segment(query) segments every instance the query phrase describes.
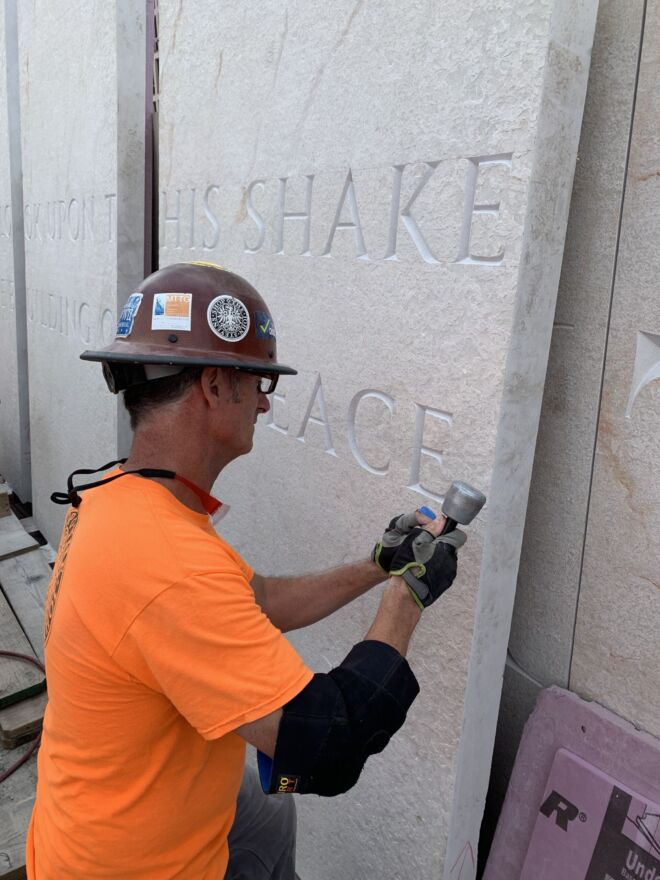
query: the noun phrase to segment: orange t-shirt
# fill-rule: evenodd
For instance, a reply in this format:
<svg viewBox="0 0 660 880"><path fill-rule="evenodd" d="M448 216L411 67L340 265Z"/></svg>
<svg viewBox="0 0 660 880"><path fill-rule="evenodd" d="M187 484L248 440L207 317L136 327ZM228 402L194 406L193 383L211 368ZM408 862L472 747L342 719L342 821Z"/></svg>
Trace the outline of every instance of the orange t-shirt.
<svg viewBox="0 0 660 880"><path fill-rule="evenodd" d="M81 506L68 514L46 605L46 665L49 697L38 758L37 794L27 840L28 880L134 880L221 880L228 860L227 842L244 765L245 742L234 730L283 706L306 686L313 675L284 637L260 610L251 588L252 569L214 531L207 516L185 507L163 485L131 475L83 493Z"/></svg>

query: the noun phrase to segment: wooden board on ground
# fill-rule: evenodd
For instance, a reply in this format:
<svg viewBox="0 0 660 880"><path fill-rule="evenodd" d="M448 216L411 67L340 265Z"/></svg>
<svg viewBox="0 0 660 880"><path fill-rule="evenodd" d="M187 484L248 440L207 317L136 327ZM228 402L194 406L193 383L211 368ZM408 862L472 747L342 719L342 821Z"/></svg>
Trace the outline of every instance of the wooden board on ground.
<svg viewBox="0 0 660 880"><path fill-rule="evenodd" d="M36 696L21 701L0 710L0 747L7 749L13 749L32 739L41 731L45 709L49 698L45 691Z"/></svg>
<svg viewBox="0 0 660 880"><path fill-rule="evenodd" d="M45 674L31 663L13 658L0 656L0 708L36 695L45 689ZM33 657L36 657L31 646L2 592L0 590L0 650L14 652Z"/></svg>
<svg viewBox="0 0 660 880"><path fill-rule="evenodd" d="M52 571L41 548L0 561L0 588L3 592L38 658L43 662L44 607L46 594Z"/></svg>
<svg viewBox="0 0 660 880"><path fill-rule="evenodd" d="M0 484L0 518L7 517L11 512L9 497L11 493L11 489L5 484Z"/></svg>
<svg viewBox="0 0 660 880"><path fill-rule="evenodd" d="M38 546L38 542L23 528L19 520L11 512L6 516L0 517L0 560L22 553L28 552Z"/></svg>
<svg viewBox="0 0 660 880"><path fill-rule="evenodd" d="M30 759L2 784L0 806L0 880L25 880L25 848L28 825L34 801L36 785L36 758L34 754ZM26 745L19 753L0 750L0 773L7 769L30 747Z"/></svg>
<svg viewBox="0 0 660 880"><path fill-rule="evenodd" d="M29 517L24 517L19 519L20 523L25 530L26 531L31 534L40 531L33 517L31 516Z"/></svg>

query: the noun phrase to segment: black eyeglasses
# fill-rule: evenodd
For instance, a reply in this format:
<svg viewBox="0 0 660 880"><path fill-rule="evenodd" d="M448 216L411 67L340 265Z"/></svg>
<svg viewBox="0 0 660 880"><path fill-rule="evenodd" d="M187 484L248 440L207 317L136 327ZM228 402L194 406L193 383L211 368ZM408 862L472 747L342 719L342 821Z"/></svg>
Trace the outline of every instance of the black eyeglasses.
<svg viewBox="0 0 660 880"><path fill-rule="evenodd" d="M272 394L275 390L279 379L279 373L259 372L254 370L237 367L234 368L237 372L249 374L257 378L257 391L266 395Z"/></svg>

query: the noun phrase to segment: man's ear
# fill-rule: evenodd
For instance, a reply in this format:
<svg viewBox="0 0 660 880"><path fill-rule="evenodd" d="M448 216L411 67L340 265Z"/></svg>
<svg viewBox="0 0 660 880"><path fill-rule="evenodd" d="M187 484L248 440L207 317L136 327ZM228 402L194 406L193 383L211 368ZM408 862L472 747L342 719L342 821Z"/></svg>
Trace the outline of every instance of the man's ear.
<svg viewBox="0 0 660 880"><path fill-rule="evenodd" d="M226 379L222 368L214 367L208 367L203 370L200 381L200 386L205 399L208 405L212 408L216 408L221 402L226 393Z"/></svg>

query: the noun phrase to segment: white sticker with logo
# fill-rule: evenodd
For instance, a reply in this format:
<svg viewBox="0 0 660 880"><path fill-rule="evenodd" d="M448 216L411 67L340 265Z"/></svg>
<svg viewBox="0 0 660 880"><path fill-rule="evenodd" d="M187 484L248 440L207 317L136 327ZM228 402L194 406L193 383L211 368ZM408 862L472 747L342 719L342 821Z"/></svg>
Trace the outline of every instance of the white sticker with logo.
<svg viewBox="0 0 660 880"><path fill-rule="evenodd" d="M191 331L192 293L155 293L153 300L152 319L151 330L168 330Z"/></svg>
<svg viewBox="0 0 660 880"><path fill-rule="evenodd" d="M247 335L250 325L250 315L245 305L238 299L230 295L222 295L213 299L209 305L207 313L208 324L213 333L225 342L240 342Z"/></svg>
<svg viewBox="0 0 660 880"><path fill-rule="evenodd" d="M116 338L124 338L129 336L133 328L134 320L142 301L143 297L142 293L131 294L122 311L117 325Z"/></svg>

